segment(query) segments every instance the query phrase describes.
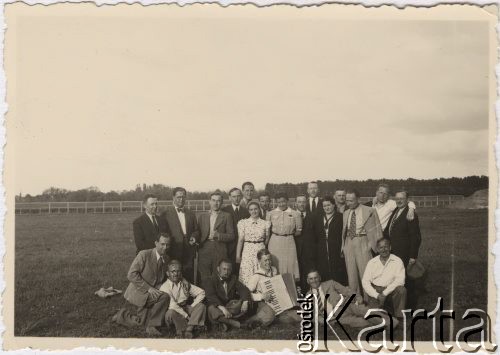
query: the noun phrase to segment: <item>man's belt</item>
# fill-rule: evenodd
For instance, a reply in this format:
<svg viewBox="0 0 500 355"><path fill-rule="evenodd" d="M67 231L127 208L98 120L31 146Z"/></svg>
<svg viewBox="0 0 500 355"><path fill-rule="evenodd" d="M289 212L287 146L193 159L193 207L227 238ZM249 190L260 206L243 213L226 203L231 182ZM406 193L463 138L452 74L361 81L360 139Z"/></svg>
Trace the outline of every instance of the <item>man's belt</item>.
<svg viewBox="0 0 500 355"><path fill-rule="evenodd" d="M357 233L353 235L351 235L353 234L349 235L349 238L353 239L357 237L362 237L367 236L367 235L366 231L365 233L359 233L359 234Z"/></svg>

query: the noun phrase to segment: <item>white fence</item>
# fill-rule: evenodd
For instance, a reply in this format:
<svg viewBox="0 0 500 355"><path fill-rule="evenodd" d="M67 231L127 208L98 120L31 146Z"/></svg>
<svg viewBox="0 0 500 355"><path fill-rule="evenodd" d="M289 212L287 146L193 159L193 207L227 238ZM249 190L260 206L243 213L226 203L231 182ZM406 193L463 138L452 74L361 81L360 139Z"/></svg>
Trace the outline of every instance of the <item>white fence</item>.
<svg viewBox="0 0 500 355"><path fill-rule="evenodd" d="M104 201L100 202L49 202L15 203L15 214L44 214L95 213L113 213L142 212L143 209L141 201ZM463 200L465 196L459 195L441 195L437 196L412 196L411 199L419 208L436 207L445 207L457 201ZM209 210L209 205L208 200L188 200L186 204L191 210L200 212ZM161 210L168 206L172 205L172 201L158 201L159 209ZM371 200L373 197L360 197L363 203ZM290 199L291 205L295 205L294 199ZM273 201L271 206L275 207L275 201Z"/></svg>

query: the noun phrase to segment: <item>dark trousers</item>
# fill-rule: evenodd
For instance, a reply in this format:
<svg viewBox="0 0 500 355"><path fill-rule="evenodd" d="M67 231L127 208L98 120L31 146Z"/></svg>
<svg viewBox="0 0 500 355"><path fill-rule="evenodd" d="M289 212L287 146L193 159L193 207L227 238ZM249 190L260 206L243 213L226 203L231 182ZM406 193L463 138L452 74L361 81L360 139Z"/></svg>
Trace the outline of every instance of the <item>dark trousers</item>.
<svg viewBox="0 0 500 355"><path fill-rule="evenodd" d="M208 241L207 239L199 249L199 258L198 267L200 275L202 280L206 278L210 278L213 274L217 272L217 268L219 260L227 257L226 247L223 242L213 241Z"/></svg>
<svg viewBox="0 0 500 355"><path fill-rule="evenodd" d="M126 308L122 308L116 315L116 323L130 327L138 326L157 327L162 325L166 313L170 302L170 298L168 294L164 293L154 302L149 294L145 307L138 308L135 314Z"/></svg>
<svg viewBox="0 0 500 355"><path fill-rule="evenodd" d="M224 323L232 327L236 328L240 328L241 326L241 318L237 320L235 319L229 318L225 318L224 314L223 313L218 307L213 305L209 305L207 311L209 321L212 325L218 323Z"/></svg>
<svg viewBox="0 0 500 355"><path fill-rule="evenodd" d="M277 317L272 308L263 301L257 302L257 307L255 315L249 318L246 322L251 323L258 323L262 327L266 327L270 325L276 319L277 322L281 324L293 324L300 323L302 319L297 313L296 310L291 309L280 313Z"/></svg>
<svg viewBox="0 0 500 355"><path fill-rule="evenodd" d="M399 286L392 292L387 296L384 305L380 305L380 301L370 296L366 296L368 297L367 304L369 308L380 308L381 306L389 312L393 316L398 318L402 318L405 316L402 312L406 307L406 300L407 292L405 286ZM378 286L371 284L379 294L384 291L386 287L382 287Z"/></svg>

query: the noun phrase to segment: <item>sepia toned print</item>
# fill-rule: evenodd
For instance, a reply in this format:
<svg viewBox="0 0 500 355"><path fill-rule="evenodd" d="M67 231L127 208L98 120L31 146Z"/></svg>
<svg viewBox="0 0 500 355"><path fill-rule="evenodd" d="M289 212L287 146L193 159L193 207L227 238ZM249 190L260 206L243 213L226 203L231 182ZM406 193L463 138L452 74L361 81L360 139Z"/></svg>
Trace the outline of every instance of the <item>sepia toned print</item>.
<svg viewBox="0 0 500 355"><path fill-rule="evenodd" d="M494 161L494 40L495 8L467 6L398 9L329 5L305 8L206 5L142 7L138 5L96 6L89 4L28 5L17 3L6 6L5 61L8 103L5 178L7 203L4 311L6 348L70 349L79 346L156 349L174 351L209 348L306 351L372 349L368 346L388 337L401 350L412 340L415 351L463 350L481 337L477 333L468 338L466 329L477 324L477 319L463 319L474 308L485 320L483 349L493 352L495 340L490 335L496 297L492 274L496 177ZM445 321L439 335L431 325L453 310L456 318ZM369 326L380 328L366 343Z"/></svg>

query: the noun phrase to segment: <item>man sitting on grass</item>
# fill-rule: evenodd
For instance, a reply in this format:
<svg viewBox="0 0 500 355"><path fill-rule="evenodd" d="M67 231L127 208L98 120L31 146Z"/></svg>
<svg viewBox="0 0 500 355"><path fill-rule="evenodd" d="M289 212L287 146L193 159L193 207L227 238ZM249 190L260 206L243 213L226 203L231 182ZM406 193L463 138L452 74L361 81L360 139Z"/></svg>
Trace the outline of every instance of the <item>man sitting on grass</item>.
<svg viewBox="0 0 500 355"><path fill-rule="evenodd" d="M165 320L168 325L174 325L176 330L176 336L179 337L193 338L193 334L195 327L204 328L205 324L205 317L206 307L202 302L205 297L205 291L202 289L190 283L182 277L182 266L180 261L176 260L172 260L168 265L168 269L167 274L168 278L166 282L160 287L160 291L167 293L170 297L170 301L169 308L165 315Z"/></svg>
<svg viewBox="0 0 500 355"><path fill-rule="evenodd" d="M206 295L208 303L208 315L210 322L219 326L220 330L224 331L228 331L228 326L239 329L242 325L239 320L243 317L248 314L249 304L251 300L250 292L247 287L240 282L236 276L232 274L232 262L226 259L222 259L219 263L216 274L209 278L204 280L204 286L206 291Z"/></svg>
<svg viewBox="0 0 500 355"><path fill-rule="evenodd" d="M391 253L391 241L385 237L377 241L379 255L370 260L367 265L362 280L363 288L368 297L367 305L371 308L390 308L387 306L392 306L393 315L399 319L403 319L405 315L401 311L405 309L406 304L405 269L402 260Z"/></svg>
<svg viewBox="0 0 500 355"><path fill-rule="evenodd" d="M124 297L130 303L138 307L137 314L133 314L125 308L121 309L118 313L114 315L112 320L119 324L131 327L134 326L146 326L146 333L151 336L159 336L161 334L157 328L161 326L170 302L169 295L159 290L166 278L166 274L168 259L167 251L169 250L172 244L172 238L167 235L162 235L158 234L155 243L155 248L140 251L134 260L128 272L127 277L130 283L125 292Z"/></svg>
<svg viewBox="0 0 500 355"><path fill-rule="evenodd" d="M276 318L279 323L286 324L291 324L298 323L302 320L295 310L290 309L283 312L277 316L271 307L265 302L272 302L274 297L263 288L263 282L270 278L279 274L277 270L272 264L272 256L268 249L262 249L257 252L257 257L259 265L257 269L250 279L248 285L253 301L257 303L256 314L249 318L246 322L249 328L259 327L268 327Z"/></svg>

